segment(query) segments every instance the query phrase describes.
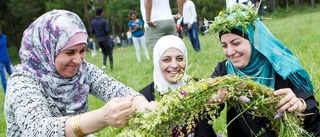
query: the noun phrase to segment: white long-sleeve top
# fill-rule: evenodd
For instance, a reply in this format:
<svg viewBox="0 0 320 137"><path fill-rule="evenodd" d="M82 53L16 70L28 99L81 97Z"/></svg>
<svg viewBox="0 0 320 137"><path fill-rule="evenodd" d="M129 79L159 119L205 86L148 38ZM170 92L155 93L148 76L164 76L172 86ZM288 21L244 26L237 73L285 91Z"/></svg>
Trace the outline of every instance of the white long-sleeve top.
<svg viewBox="0 0 320 137"><path fill-rule="evenodd" d="M169 0L152 0L152 7L151 14L151 18L150 18L152 22L154 22L164 20L172 19L172 12L170 6ZM144 0L140 0L140 8L142 17L144 21L145 22L146 22L146 11L144 3ZM147 23L144 23L144 27L147 27L148 25Z"/></svg>
<svg viewBox="0 0 320 137"><path fill-rule="evenodd" d="M184 24L191 24L197 21L197 15L194 3L190 0L188 0L184 3L183 8L183 18L184 18L183 20Z"/></svg>

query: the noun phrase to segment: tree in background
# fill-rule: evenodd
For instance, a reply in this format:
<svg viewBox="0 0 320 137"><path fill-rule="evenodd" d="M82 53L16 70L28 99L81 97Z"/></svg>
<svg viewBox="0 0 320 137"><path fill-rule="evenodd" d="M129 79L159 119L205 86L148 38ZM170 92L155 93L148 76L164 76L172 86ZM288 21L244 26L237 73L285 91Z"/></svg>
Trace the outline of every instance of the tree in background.
<svg viewBox="0 0 320 137"><path fill-rule="evenodd" d="M72 0L43 0L39 1L21 0L0 0L0 29L7 34L9 45L18 47L15 49L19 49L23 31L27 28L29 24L42 14L53 9L64 9L72 11L79 15L82 19L86 26L88 31L90 28L90 21L96 16L94 11L96 7L102 7L105 11L105 16L109 23L111 28L111 33L116 35L127 31L128 13L131 11L136 11L140 17L140 5L139 1L127 0L80 0L76 1ZM219 13L219 11L225 8L225 0L193 0L196 6L198 13L198 17L204 18L204 17L210 20L213 20L215 16ZM310 0L306 1L300 0L262 0L263 5L270 7L269 9L270 13L279 8L284 9L288 8L288 6L292 6L297 9L304 4L312 5L310 6L315 9L315 5L320 2L315 0ZM175 0L170 0L170 5L172 9L173 14L178 13L177 4ZM87 32L91 35L90 31Z"/></svg>

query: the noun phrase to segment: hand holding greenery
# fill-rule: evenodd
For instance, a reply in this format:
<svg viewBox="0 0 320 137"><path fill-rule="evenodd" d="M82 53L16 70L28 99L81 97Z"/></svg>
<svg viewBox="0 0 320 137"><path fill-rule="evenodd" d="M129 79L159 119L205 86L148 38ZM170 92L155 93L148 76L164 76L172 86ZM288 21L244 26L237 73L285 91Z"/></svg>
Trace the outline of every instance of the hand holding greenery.
<svg viewBox="0 0 320 137"><path fill-rule="evenodd" d="M275 97L273 94L273 90L256 82L253 81L249 78L241 78L237 76L225 75L227 76L205 79L201 80L197 82L191 81L186 85L172 92L166 93L158 103L157 106L154 110L141 113L134 114L129 121L129 123L118 136L152 137L159 136L170 136L171 132L171 129L177 125L181 125L188 124L187 128L188 132L195 124L195 120L201 118L206 118L206 116L210 116L212 120L208 122L210 123L215 120L219 112L219 104L207 104L206 100L216 93L221 88L227 88L228 94L228 107L236 107L243 112L247 112L251 113L253 117L265 117L270 121L270 125L275 132L280 136L300 137L303 136L312 136L302 128L303 119L300 117L302 116L300 112L292 113L285 112L282 114L277 113L276 103L278 103L281 97Z"/></svg>

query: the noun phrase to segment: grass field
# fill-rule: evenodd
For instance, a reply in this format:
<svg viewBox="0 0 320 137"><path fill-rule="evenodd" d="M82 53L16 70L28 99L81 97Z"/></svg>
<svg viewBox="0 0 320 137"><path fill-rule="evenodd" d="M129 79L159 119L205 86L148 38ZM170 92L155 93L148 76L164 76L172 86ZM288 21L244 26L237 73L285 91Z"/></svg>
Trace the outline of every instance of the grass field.
<svg viewBox="0 0 320 137"><path fill-rule="evenodd" d="M314 12L301 13L282 18L276 18L264 20L263 21L273 34L289 48L297 57L300 61L301 64L309 73L314 85L317 100L320 101L319 93L320 85L320 69L318 68L320 63L320 53L318 55L320 43L320 32L319 34L320 26L318 24L320 20L319 16L320 12L312 11ZM120 50L115 47L114 56L114 71L107 71L106 73L120 81L126 85L138 91L151 82L152 82L152 76L153 66L152 61L147 61L141 53L142 58L142 62L138 63L137 64L134 47L130 46ZM222 48L219 43L217 35L211 35L207 34L204 36L199 35L202 50L198 53L193 50L189 40L188 40L186 36L184 41L187 45L189 62L187 73L193 77L204 78L210 77L211 73L218 62L226 59L222 53ZM0 137L5 136L6 125L3 111L4 95L1 87L0 92ZM226 135L225 113L222 113L219 119L215 121L214 128L217 133ZM90 52L87 52L86 60L96 65L101 68L102 66L102 57L100 51L98 57L92 58ZM108 127L95 134L98 136L116 136L118 129ZM91 96L89 97L89 110L100 108L104 103ZM10 49L11 57L16 56L14 49ZM14 61L14 65L18 63L18 61Z"/></svg>

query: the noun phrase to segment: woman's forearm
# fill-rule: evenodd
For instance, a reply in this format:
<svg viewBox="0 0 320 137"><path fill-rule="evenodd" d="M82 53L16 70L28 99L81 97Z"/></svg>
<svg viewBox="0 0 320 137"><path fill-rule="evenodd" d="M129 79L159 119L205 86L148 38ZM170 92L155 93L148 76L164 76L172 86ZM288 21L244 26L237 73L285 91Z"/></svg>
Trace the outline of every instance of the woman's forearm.
<svg viewBox="0 0 320 137"><path fill-rule="evenodd" d="M95 110L86 113L70 117L66 120L65 125L65 133L66 137L77 137L77 135L75 133L73 128L78 128L82 133L86 135L94 133L102 129L108 125L104 122L101 114L99 114L99 110ZM78 126L77 124L77 120L79 120Z"/></svg>

